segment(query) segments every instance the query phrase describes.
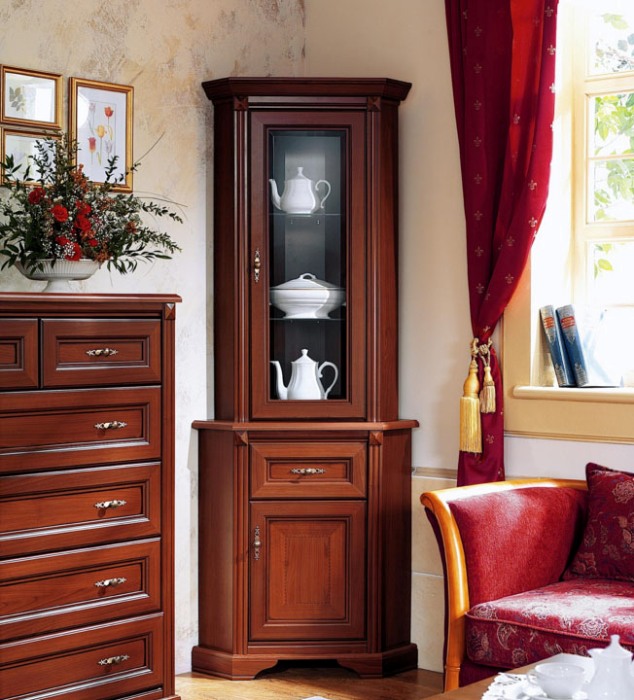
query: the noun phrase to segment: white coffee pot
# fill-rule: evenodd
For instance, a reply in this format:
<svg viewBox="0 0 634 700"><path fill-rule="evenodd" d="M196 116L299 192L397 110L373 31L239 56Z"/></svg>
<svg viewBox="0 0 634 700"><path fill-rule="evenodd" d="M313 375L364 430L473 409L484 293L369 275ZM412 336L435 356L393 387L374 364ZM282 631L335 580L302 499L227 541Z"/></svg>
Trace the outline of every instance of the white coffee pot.
<svg viewBox="0 0 634 700"><path fill-rule="evenodd" d="M621 646L619 635L611 635L611 643L604 649L599 648L587 650L594 662L595 672L587 689L588 700L626 700L634 698L634 677L632 673L632 654Z"/></svg>
<svg viewBox="0 0 634 700"><path fill-rule="evenodd" d="M327 398L329 393L338 379L338 369L333 362L324 362L319 364L308 356L308 349L301 349L302 356L291 363L292 368L290 380L288 386L284 385L284 379L280 364L277 360L271 361L276 370L277 392L280 399L285 400L323 400ZM322 371L325 367L331 367L334 371L334 379L326 390L321 383Z"/></svg>
<svg viewBox="0 0 634 700"><path fill-rule="evenodd" d="M295 177L285 181L284 190L280 197L275 179L269 179L273 204L280 210L290 214L311 214L319 209L323 209L326 201L331 191L330 183L325 180L319 180L315 183L303 174L303 167L299 166ZM316 197L317 189L320 185L324 185L327 190L321 201Z"/></svg>

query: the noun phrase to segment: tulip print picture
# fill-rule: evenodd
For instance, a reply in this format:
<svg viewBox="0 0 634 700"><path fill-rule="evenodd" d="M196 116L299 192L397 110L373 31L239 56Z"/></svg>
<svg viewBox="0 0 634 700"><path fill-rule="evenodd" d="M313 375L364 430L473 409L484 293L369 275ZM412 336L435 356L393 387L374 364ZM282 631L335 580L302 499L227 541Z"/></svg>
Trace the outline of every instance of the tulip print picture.
<svg viewBox="0 0 634 700"><path fill-rule="evenodd" d="M123 86L71 78L70 87L70 113L71 135L78 142L77 161L83 168L84 173L94 182L115 182L117 191L132 191L132 102L133 90L131 86Z"/></svg>

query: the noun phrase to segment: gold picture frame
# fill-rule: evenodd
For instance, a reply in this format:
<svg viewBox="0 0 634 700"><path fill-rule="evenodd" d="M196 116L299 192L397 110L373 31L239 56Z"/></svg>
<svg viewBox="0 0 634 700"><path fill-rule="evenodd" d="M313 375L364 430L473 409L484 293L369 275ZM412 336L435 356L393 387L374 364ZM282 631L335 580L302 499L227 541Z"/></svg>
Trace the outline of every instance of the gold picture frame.
<svg viewBox="0 0 634 700"><path fill-rule="evenodd" d="M0 70L0 120L3 124L38 127L56 129L61 129L62 107L62 76L58 74L1 65Z"/></svg>
<svg viewBox="0 0 634 700"><path fill-rule="evenodd" d="M53 139L58 139L61 137L57 134L40 131L20 130L5 127L1 129L1 138L0 159L4 162L8 155L13 155L15 166L20 165L26 168L28 164L28 157L36 153L35 145L38 140ZM32 169L28 176L37 181L38 174L36 170ZM24 171L17 174L22 175ZM37 184L36 181L31 184Z"/></svg>
<svg viewBox="0 0 634 700"><path fill-rule="evenodd" d="M113 189L123 192L132 192L132 164L133 87L77 78L69 78L69 131L71 139L76 140L78 148L77 160L90 180L99 183L104 182L107 176L106 171L110 160L113 156L117 157L115 170L110 180L118 182Z"/></svg>

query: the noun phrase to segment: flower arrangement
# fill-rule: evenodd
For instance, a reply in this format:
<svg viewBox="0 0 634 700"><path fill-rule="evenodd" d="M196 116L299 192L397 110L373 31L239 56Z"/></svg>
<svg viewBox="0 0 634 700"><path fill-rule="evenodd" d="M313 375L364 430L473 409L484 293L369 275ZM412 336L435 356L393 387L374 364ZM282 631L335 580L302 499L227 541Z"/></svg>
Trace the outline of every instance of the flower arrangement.
<svg viewBox="0 0 634 700"><path fill-rule="evenodd" d="M8 191L8 196L0 198L0 252L5 258L0 269L18 264L28 270L42 270L44 260L70 260L91 259L123 273L135 271L139 259L167 259L180 249L168 234L147 225L142 218L144 214L155 220L164 216L182 224L182 218L166 206L129 194L114 191L121 178L115 179L116 155L107 162L105 183L95 183L84 174L82 164L77 165L77 144L64 133L58 138L39 139L27 166L15 165L13 157L9 155L0 166L2 178L1 190Z"/></svg>

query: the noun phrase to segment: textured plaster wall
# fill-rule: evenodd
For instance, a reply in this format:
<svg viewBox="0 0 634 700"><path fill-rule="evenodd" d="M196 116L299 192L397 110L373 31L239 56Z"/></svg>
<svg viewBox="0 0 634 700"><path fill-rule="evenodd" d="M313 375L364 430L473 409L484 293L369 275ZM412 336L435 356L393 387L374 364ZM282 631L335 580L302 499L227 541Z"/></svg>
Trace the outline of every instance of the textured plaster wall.
<svg viewBox="0 0 634 700"><path fill-rule="evenodd" d="M147 153L135 178L135 192L168 197L182 206L186 224L168 229L184 250L173 260L140 265L135 275L121 276L103 269L87 282L73 283L76 291L97 292L179 293L184 300L177 310L176 469L176 637L177 672L189 671L191 646L197 643L197 502L197 465L196 434L189 428L193 419L209 417L207 392L211 314L210 244L212 239L211 162L212 109L200 86L201 81L231 75L294 75L302 72L304 44L304 12L302 0L35 0L0 0L0 64L59 73L64 76L64 117L66 121L66 79L70 76L134 86L134 160ZM0 291L39 291L44 283L30 282L11 269L0 272Z"/></svg>

